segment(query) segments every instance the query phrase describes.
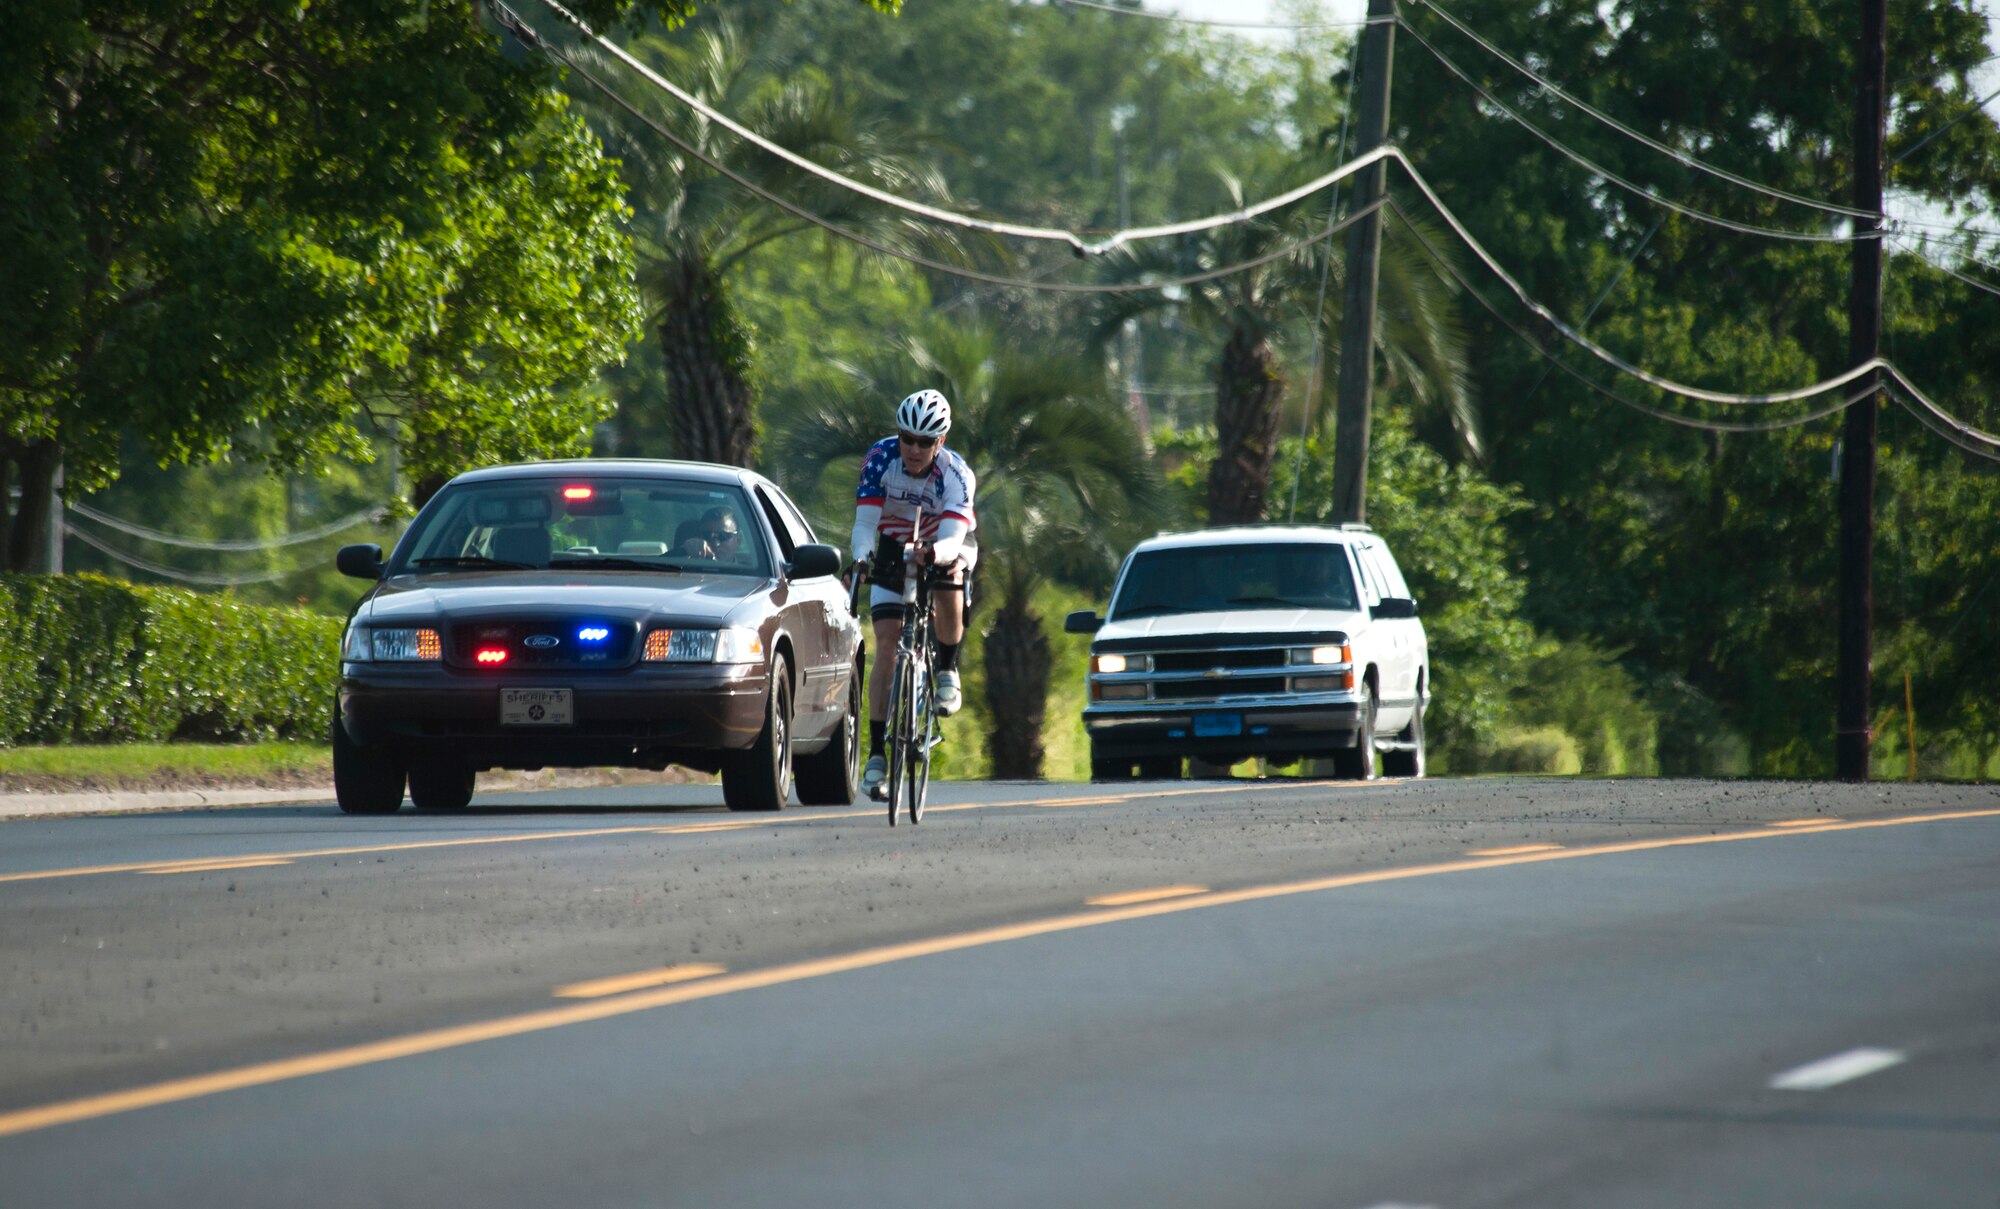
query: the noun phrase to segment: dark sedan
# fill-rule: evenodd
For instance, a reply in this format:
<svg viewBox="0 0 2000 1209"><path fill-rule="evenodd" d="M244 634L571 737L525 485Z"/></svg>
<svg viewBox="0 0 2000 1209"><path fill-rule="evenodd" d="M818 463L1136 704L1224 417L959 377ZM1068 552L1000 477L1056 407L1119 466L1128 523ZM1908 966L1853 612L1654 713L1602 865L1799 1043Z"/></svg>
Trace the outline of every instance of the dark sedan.
<svg viewBox="0 0 2000 1209"><path fill-rule="evenodd" d="M377 581L356 607L343 639L341 683L332 730L337 799L349 813L393 813L407 792L419 809L464 808L480 769L564 766L688 767L722 774L725 802L734 810L778 810L795 790L805 804L849 804L858 786L863 636L841 581L842 553L819 542L797 509L773 483L750 471L708 464L627 460L529 463L472 471L454 478L425 505L385 562L380 546L348 546L338 556L343 573Z"/></svg>

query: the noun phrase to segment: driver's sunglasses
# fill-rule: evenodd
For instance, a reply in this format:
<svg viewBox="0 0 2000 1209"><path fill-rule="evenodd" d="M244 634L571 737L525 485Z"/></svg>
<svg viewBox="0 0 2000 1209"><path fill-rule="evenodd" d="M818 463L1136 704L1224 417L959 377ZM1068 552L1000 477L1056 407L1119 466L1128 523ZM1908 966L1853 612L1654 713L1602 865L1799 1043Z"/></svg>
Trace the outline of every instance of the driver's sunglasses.
<svg viewBox="0 0 2000 1209"><path fill-rule="evenodd" d="M704 536L706 540L712 543L721 543L734 540L739 536L737 531L712 530L707 532Z"/></svg>
<svg viewBox="0 0 2000 1209"><path fill-rule="evenodd" d="M900 442L911 444L921 448L928 448L936 445L941 438L933 436L921 436L902 431L899 435Z"/></svg>

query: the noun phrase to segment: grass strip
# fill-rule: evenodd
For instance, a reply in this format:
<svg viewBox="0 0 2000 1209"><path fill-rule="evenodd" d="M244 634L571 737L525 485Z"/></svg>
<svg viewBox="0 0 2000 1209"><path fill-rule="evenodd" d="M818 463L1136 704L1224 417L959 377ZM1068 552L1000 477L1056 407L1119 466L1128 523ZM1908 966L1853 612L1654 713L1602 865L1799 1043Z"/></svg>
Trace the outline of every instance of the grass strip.
<svg viewBox="0 0 2000 1209"><path fill-rule="evenodd" d="M19 792L50 792L110 789L170 789L235 784L262 786L322 785L331 781L331 750L324 745L288 742L248 744L128 744L37 746L0 749L0 790Z"/></svg>

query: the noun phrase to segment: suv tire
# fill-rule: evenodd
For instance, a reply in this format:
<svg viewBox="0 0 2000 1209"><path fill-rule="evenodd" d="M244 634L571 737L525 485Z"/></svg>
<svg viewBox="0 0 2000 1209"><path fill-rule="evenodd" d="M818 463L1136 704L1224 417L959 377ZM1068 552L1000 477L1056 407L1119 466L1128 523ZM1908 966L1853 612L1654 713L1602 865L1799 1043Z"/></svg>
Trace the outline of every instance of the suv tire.
<svg viewBox="0 0 2000 1209"><path fill-rule="evenodd" d="M1091 781L1096 782L1130 781L1134 776L1135 759L1129 757L1118 757L1108 758L1097 756L1094 744L1091 759Z"/></svg>
<svg viewBox="0 0 2000 1209"><path fill-rule="evenodd" d="M1360 721L1353 745L1348 748L1336 749L1332 754L1336 775L1342 779L1366 781L1376 779L1375 727L1377 712L1373 683L1364 679L1361 683Z"/></svg>
<svg viewBox="0 0 2000 1209"><path fill-rule="evenodd" d="M1426 774L1426 757L1422 702L1421 696L1410 722L1396 737L1398 743L1406 746L1382 754L1381 761L1384 775L1402 778L1423 778Z"/></svg>

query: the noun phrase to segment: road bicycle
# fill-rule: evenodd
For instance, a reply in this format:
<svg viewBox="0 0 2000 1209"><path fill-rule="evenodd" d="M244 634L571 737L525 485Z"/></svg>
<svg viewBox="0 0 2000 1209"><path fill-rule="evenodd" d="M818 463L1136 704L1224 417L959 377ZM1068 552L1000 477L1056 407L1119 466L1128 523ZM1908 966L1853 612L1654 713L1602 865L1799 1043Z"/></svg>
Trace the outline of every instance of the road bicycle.
<svg viewBox="0 0 2000 1209"><path fill-rule="evenodd" d="M948 584L946 578L919 565L920 546L913 542L904 547L902 597L905 612L891 679L885 739L889 771L877 795L887 802L888 823L895 827L902 812L913 825L921 822L926 799L933 750L942 740L940 719L935 707L936 694L933 637L932 591Z"/></svg>

